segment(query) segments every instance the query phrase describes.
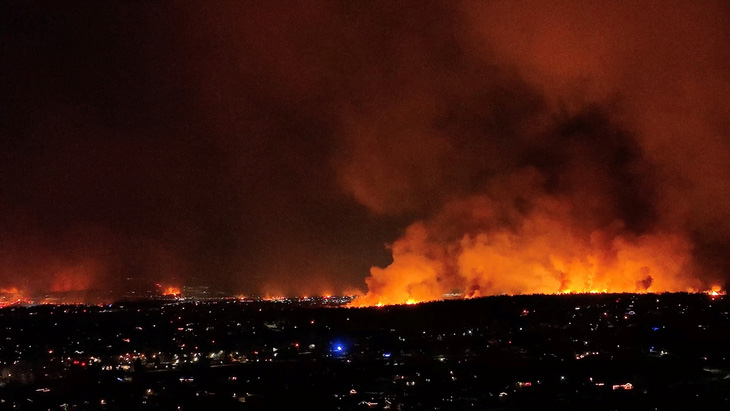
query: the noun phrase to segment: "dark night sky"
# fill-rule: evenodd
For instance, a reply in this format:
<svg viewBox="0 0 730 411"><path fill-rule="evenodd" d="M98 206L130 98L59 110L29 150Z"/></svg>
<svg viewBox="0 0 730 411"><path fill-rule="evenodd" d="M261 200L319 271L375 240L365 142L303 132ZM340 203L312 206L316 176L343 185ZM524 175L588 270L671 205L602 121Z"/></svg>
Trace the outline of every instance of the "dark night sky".
<svg viewBox="0 0 730 411"><path fill-rule="evenodd" d="M385 267L393 260L386 244L410 242L406 227L426 226L428 247L404 246L439 263L439 279L464 275L465 240L509 231L519 238L554 234L568 226L571 250L599 248L617 259L616 241L689 253L678 274L705 284L726 279L730 262L730 105L730 11L726 2L618 1L605 6L562 2L354 2L246 2L98 1L72 2L9 1L0 6L0 284L32 290L121 289L127 276L172 284L208 284L228 291L306 293L363 290L371 266ZM541 231L524 228L543 214L552 222ZM445 280L449 287L467 287L464 282ZM474 280L468 287L494 283ZM507 268L496 276L515 275Z"/></svg>

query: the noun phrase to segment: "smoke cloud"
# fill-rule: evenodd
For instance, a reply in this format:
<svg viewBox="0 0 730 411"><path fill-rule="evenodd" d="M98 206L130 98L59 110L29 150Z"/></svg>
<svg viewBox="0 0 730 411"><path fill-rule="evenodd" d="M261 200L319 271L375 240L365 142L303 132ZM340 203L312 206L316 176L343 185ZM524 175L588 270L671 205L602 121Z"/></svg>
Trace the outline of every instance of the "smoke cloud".
<svg viewBox="0 0 730 411"><path fill-rule="evenodd" d="M439 298L454 291L469 296L508 293L584 291L658 291L702 289L725 282L730 271L730 137L729 6L723 1L698 3L649 1L582 4L567 1L525 2L319 2L291 3L209 1L202 5L161 2L79 2L77 7L24 2L0 12L0 93L0 194L0 287L25 291L123 290L147 282L169 286L208 285L233 292L307 294L369 288L359 304L395 303Z"/></svg>
<svg viewBox="0 0 730 411"><path fill-rule="evenodd" d="M391 247L394 263L384 268L374 267L367 281L369 292L356 304L371 305L437 299L454 292L469 296L500 294L611 291L680 291L704 289L725 279L729 263L719 250L727 248L730 178L727 109L718 99L730 97L727 51L721 40L727 33L727 8L721 4L686 5L649 2L624 2L586 7L559 1L536 5L523 2L487 2L463 7L458 28L459 69L437 64L412 67L408 72L417 77L402 90L396 85L391 93L418 96L411 99L391 99L361 122L368 130L354 130L352 163L340 170L344 186L359 200L378 213L400 213L407 209L426 212Z"/></svg>

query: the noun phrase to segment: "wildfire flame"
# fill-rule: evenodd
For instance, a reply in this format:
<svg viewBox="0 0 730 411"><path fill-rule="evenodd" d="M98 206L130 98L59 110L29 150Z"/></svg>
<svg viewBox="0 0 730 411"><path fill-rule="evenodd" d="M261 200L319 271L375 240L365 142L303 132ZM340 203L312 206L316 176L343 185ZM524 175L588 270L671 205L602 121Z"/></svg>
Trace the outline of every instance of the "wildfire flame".
<svg viewBox="0 0 730 411"><path fill-rule="evenodd" d="M510 201L492 199L485 196L454 205L432 220L414 223L392 246L393 262L386 268L373 267L366 281L369 291L352 302L351 306L378 306L440 300L456 295L466 298L494 295L540 294L697 292L708 287L693 275L692 244L681 235L659 231L638 235L626 230L621 224L611 224L588 229L572 215L576 212L560 200L545 196L533 201L530 214L516 214L507 208ZM708 293L720 293L722 288L715 286ZM454 220L459 221L460 228L452 228Z"/></svg>
<svg viewBox="0 0 730 411"><path fill-rule="evenodd" d="M382 301L372 304L365 302L368 301L361 296L352 301L348 306L353 308L376 307L383 307L389 305L414 305L428 302L441 301L449 299L454 299L454 295L450 295L435 299L421 300L409 299L404 302L383 303ZM596 294L619 293L628 292L636 294L647 294L653 292L647 291L618 291L598 290L582 291L564 290L552 293L534 293L545 295L565 295L588 294ZM726 291L719 286L713 286L711 289L699 292L700 293L709 295L713 298L727 295ZM694 293L698 293L698 291L693 289L689 289L685 292ZM466 297L463 296L459 299L470 299L476 297Z"/></svg>
<svg viewBox="0 0 730 411"><path fill-rule="evenodd" d="M14 287L10 287L6 288L0 288L0 308L8 306L23 303L27 301L23 294L18 288Z"/></svg>
<svg viewBox="0 0 730 411"><path fill-rule="evenodd" d="M171 286L166 288L165 288L163 292L163 295L168 296L178 296L182 293L181 292L180 288Z"/></svg>
<svg viewBox="0 0 730 411"><path fill-rule="evenodd" d="M722 287L715 285L717 286L714 286L710 289L704 292L705 293L713 297L726 295L726 291L721 288Z"/></svg>
<svg viewBox="0 0 730 411"><path fill-rule="evenodd" d="M2 287L0 290L0 308L24 304L31 305L45 305L68 304L85 304L78 296L69 295L65 294L61 295L43 296L33 296L26 290L22 290L16 287Z"/></svg>

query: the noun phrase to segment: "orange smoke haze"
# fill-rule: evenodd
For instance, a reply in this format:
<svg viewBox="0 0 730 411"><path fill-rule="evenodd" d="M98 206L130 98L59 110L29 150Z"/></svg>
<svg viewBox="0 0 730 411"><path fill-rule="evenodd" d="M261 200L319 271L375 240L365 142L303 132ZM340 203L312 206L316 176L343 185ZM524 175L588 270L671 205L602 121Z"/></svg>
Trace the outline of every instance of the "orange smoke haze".
<svg viewBox="0 0 730 411"><path fill-rule="evenodd" d="M56 272L53 276L52 284L49 291L56 292L80 291L89 289L91 283L98 270L98 265L92 262L86 262L86 263L64 268Z"/></svg>
<svg viewBox="0 0 730 411"><path fill-rule="evenodd" d="M390 247L393 262L385 268L373 267L366 281L369 291L352 304L363 306L437 300L454 293L467 297L506 294L582 292L652 292L705 290L723 281L729 267L723 251L730 242L730 147L727 123L730 110L721 100L730 99L730 55L726 46L728 9L719 2L667 5L663 2L616 2L585 5L567 1L464 3L455 42L459 44L459 61L445 70L437 64L416 64L433 50L421 43L404 51L402 71L412 73L386 102L346 116L343 132L350 137L346 164L340 165L340 182L357 199L375 213L390 215L413 213L419 217Z"/></svg>
<svg viewBox="0 0 730 411"><path fill-rule="evenodd" d="M247 295L313 295L369 287L357 305L417 302L459 292L463 297L541 292L706 290L730 281L730 4L727 0L685 1L647 0L578 1L572 0L236 2L93 2L77 8L17 1L0 15L0 96L0 145L0 286L35 295L47 292L111 295L162 293L168 285L204 286Z"/></svg>

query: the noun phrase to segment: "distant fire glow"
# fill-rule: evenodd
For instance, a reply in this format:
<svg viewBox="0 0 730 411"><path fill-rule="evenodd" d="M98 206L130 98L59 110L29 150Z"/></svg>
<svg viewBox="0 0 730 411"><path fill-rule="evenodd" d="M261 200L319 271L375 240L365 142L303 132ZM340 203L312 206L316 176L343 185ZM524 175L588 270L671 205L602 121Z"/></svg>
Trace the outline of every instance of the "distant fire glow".
<svg viewBox="0 0 730 411"><path fill-rule="evenodd" d="M709 290L708 290L704 292L713 297L726 295L726 291L724 290L719 286L714 286Z"/></svg>
<svg viewBox="0 0 730 411"><path fill-rule="evenodd" d="M84 297L82 292L71 292L67 291L36 294L14 287L0 288L0 308L22 305L71 304L75 305L89 303Z"/></svg>
<svg viewBox="0 0 730 411"><path fill-rule="evenodd" d="M163 295L168 296L180 296L181 292L180 288L170 286L172 287L166 287L163 292Z"/></svg>
<svg viewBox="0 0 730 411"><path fill-rule="evenodd" d="M476 298L476 296L469 297L465 296L444 295L439 298L428 299L417 301L413 299L409 299L405 302L391 302L385 303L382 301L391 301L393 300L382 299L374 304L366 303L367 299L362 296L353 300L348 306L351 307L383 307L387 305L413 305L436 301L451 300L461 298L465 299ZM579 291L565 290L563 291L548 293L530 293L528 294L558 295L587 294L629 293L641 294L650 293L662 293L658 291L610 291L605 290L601 291ZM710 296L714 299L718 297L726 296L726 291L721 290L719 286L713 286L711 290L700 291ZM666 291L669 292L679 292L696 293L699 291L692 289L681 291ZM524 312L523 316L529 314ZM518 294L509 294L513 296Z"/></svg>

